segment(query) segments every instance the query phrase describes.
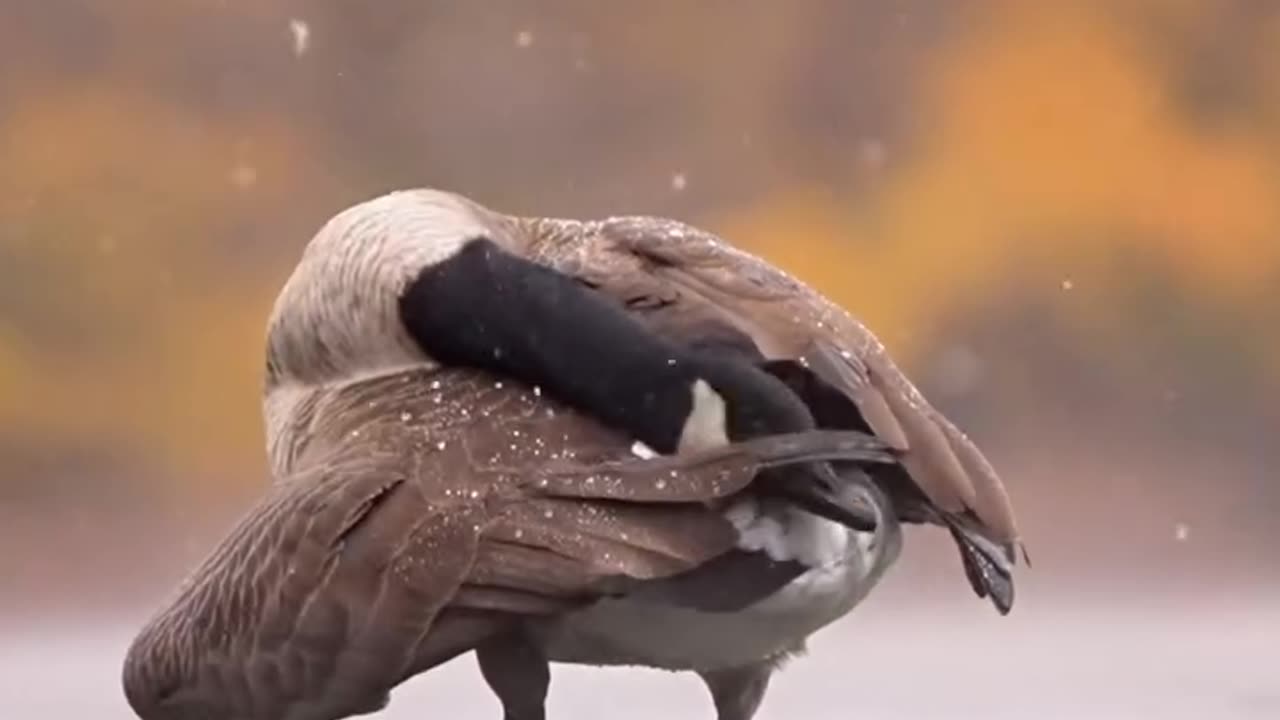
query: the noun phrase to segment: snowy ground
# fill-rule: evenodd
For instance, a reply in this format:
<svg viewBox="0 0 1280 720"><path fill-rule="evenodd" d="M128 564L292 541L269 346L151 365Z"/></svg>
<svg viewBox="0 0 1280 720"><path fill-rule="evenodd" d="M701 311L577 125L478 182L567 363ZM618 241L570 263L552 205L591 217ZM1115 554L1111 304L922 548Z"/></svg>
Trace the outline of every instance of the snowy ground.
<svg viewBox="0 0 1280 720"><path fill-rule="evenodd" d="M902 606L892 597L876 599L814 640L809 657L797 660L777 678L758 718L897 720L935 718L1128 720L1144 718L1214 720L1280 718L1280 596L1174 608L1048 609L1025 603L1006 619L973 602L941 612ZM118 688L119 663L134 624L111 627L9 627L0 636L0 718L7 720L132 719ZM709 705L694 677L638 670L599 670L560 666L554 671L549 717L553 719L710 718ZM498 720L497 705L482 686L469 656L403 685L379 720L442 718Z"/></svg>

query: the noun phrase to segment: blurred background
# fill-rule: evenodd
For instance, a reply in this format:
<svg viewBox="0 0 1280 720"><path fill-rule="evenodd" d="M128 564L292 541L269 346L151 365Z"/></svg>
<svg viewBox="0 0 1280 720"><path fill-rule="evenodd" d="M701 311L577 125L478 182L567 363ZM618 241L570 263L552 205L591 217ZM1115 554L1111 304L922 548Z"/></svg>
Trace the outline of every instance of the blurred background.
<svg viewBox="0 0 1280 720"><path fill-rule="evenodd" d="M815 639L812 654L778 677L760 717L1280 718L1280 183L1280 4L1255 0L1085 0L1069 3L934 0L648 3L249 0L0 0L0 717L131 718L118 687L119 664L132 633L267 483L259 405L265 316L305 242L337 210L394 188L451 188L505 212L565 216L668 214L705 227L808 280L869 323L935 403L980 441L1007 480L1035 566L1021 574L1018 607L1005 619L971 596L947 537L925 529L911 534L901 564L865 606ZM653 672L558 670L552 717L710 717L696 680ZM405 686L386 717L498 717L465 658Z"/></svg>

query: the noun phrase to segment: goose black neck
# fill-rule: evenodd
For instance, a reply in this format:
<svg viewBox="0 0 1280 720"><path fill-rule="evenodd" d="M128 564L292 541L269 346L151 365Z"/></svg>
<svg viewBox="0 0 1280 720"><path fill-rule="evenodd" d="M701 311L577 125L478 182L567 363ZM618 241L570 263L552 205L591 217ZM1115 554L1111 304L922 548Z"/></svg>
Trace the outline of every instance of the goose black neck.
<svg viewBox="0 0 1280 720"><path fill-rule="evenodd" d="M485 238L466 243L455 255L422 271L407 287L399 302L403 324L428 355L447 366L476 368L545 389L553 396L662 453L676 452L697 411L695 389L702 380L724 406L724 414L711 419L722 424L711 429L724 441L814 428L814 420L805 404L783 381L768 374L738 351L688 338L681 346L648 329L617 303L568 276L506 252ZM835 491L838 481L826 463L807 463L792 469L766 469L757 478L757 491L785 499L817 514L859 529L875 521L852 515Z"/></svg>
<svg viewBox="0 0 1280 720"><path fill-rule="evenodd" d="M551 395L664 453L674 452L693 405L692 385L698 377L684 349L650 332L621 307L568 276L505 251L487 238L470 240L453 257L424 269L407 287L400 300L401 321L426 354L447 366L476 368L547 390Z"/></svg>

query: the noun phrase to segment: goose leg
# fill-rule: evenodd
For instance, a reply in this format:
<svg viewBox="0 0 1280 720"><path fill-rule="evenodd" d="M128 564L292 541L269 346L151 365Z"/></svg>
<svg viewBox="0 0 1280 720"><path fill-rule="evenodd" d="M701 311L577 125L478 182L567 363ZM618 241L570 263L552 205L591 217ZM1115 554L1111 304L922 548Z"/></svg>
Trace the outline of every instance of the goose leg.
<svg viewBox="0 0 1280 720"><path fill-rule="evenodd" d="M739 667L699 672L700 676L708 688L716 708L718 720L751 720L761 703L769 682L773 669L772 663L766 661Z"/></svg>
<svg viewBox="0 0 1280 720"><path fill-rule="evenodd" d="M518 633L512 633L495 638L478 647L476 655L484 679L498 697L503 706L504 720L545 720L545 702L550 680L549 664L537 649Z"/></svg>

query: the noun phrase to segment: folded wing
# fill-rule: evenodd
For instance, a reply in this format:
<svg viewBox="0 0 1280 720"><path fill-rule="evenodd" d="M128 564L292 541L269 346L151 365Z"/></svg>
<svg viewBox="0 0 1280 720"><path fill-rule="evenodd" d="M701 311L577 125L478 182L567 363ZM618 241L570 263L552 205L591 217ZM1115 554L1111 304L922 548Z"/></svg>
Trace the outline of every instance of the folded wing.
<svg viewBox="0 0 1280 720"><path fill-rule="evenodd" d="M548 263L615 298L652 323L658 333L680 337L721 337L733 344L733 334L715 328L737 328L769 360L797 360L853 401L866 425L886 444L904 452L902 463L931 501L948 513L972 513L994 540L1011 548L1019 539L1013 508L1002 481L976 445L927 402L895 364L872 333L840 307L777 268L723 243L714 236L678 222L659 218L617 218L595 224L590 235L596 245L591 252L544 258ZM548 233L556 221L537 221Z"/></svg>
<svg viewBox="0 0 1280 720"><path fill-rule="evenodd" d="M718 500L742 490L763 465L823 458L867 462L888 462L892 455L865 434L820 432L769 437L689 457L636 458L623 438L535 393L470 371L440 370L410 372L323 391L307 402L314 434L291 468L222 542L135 640L125 666L125 688L131 704L142 717L334 718L381 708L391 687L416 673L468 650L526 616L559 612L610 593L633 591L644 580L673 576L730 552L736 539L732 527L713 509Z"/></svg>

